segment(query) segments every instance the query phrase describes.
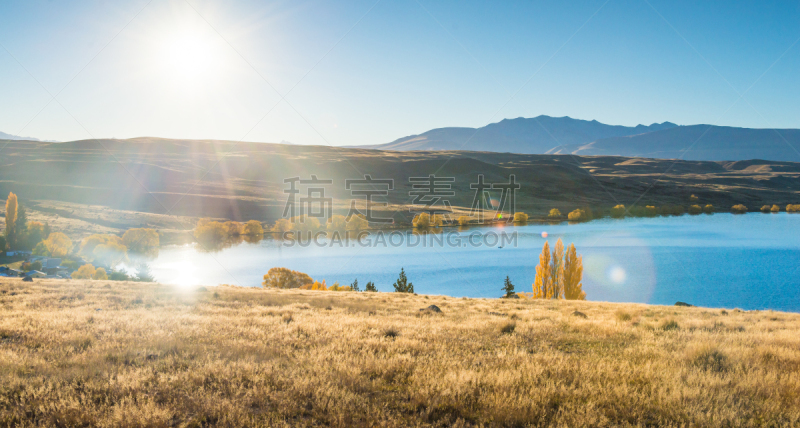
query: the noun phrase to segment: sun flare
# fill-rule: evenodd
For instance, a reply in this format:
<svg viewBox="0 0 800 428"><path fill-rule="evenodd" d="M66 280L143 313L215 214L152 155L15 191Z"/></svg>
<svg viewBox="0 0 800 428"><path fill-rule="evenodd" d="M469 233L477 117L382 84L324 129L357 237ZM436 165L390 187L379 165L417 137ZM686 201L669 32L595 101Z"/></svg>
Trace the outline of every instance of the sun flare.
<svg viewBox="0 0 800 428"><path fill-rule="evenodd" d="M213 82L216 69L221 61L218 57L215 40L208 34L196 28L185 28L165 35L160 44L160 62L163 68L162 72L172 85L195 89L202 85L207 85Z"/></svg>

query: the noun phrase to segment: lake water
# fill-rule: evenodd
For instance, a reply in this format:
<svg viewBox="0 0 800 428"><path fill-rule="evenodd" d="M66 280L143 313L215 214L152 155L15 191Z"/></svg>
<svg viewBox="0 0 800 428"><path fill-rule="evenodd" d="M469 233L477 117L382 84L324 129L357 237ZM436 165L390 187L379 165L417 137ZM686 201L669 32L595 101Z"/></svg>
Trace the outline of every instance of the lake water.
<svg viewBox="0 0 800 428"><path fill-rule="evenodd" d="M545 239L552 245L560 237L566 245L574 243L584 262L584 289L589 300L667 304L683 301L699 306L800 311L800 215L751 213L744 215L719 214L711 215L597 220L588 223L471 228L460 233L464 242L470 233L517 233L517 242L502 246L439 245L348 247L322 239L323 246L287 247L285 242L265 240L255 244L245 243L213 253L200 252L193 246L165 247L150 267L157 280L182 286L228 284L259 286L265 273L272 267L285 267L307 273L316 280L326 279L328 286L336 281L346 286L357 278L362 289L367 281L373 281L380 291L391 291L400 269L404 268L417 293L477 297L500 297L504 278L508 275L519 291L530 292L540 251ZM395 232L395 245L402 238L405 233Z"/></svg>

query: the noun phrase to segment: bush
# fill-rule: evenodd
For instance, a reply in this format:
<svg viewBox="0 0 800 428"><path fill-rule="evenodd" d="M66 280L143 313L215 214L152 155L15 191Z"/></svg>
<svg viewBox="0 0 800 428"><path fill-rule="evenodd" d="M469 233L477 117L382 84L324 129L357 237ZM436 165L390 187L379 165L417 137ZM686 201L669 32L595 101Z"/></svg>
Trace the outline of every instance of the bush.
<svg viewBox="0 0 800 428"><path fill-rule="evenodd" d="M626 210L625 206L621 204L614 206L611 210L611 216L615 218L621 218L625 216Z"/></svg>
<svg viewBox="0 0 800 428"><path fill-rule="evenodd" d="M780 212L780 207L777 205L773 205L771 208L771 212L775 213Z"/></svg>
<svg viewBox="0 0 800 428"><path fill-rule="evenodd" d="M548 218L554 219L558 219L562 218L562 213L556 208L554 208L549 211Z"/></svg>
<svg viewBox="0 0 800 428"><path fill-rule="evenodd" d="M194 231L194 236L200 243L211 244L222 242L227 236L227 229L223 223L206 219L201 219L196 227Z"/></svg>
<svg viewBox="0 0 800 428"><path fill-rule="evenodd" d="M591 220L583 209L577 209L575 210L574 210L568 214L568 220L571 221L586 221Z"/></svg>
<svg viewBox="0 0 800 428"><path fill-rule="evenodd" d="M459 216L457 220L459 225L465 225L469 224L470 220L471 220L470 217L466 216Z"/></svg>
<svg viewBox="0 0 800 428"><path fill-rule="evenodd" d="M713 214L715 210L713 206L714 205L708 204L703 207L703 212L706 214Z"/></svg>
<svg viewBox="0 0 800 428"><path fill-rule="evenodd" d="M742 204L737 204L732 207L732 212L735 214L744 214L748 212L748 208Z"/></svg>
<svg viewBox="0 0 800 428"><path fill-rule="evenodd" d="M528 221L528 217L529 217L526 213L522 212L517 212L514 214L513 221L515 223L525 223Z"/></svg>
<svg viewBox="0 0 800 428"><path fill-rule="evenodd" d="M108 277L106 272L105 269L101 268L97 268L92 276L93 281L94 280L108 280Z"/></svg>
<svg viewBox="0 0 800 428"><path fill-rule="evenodd" d="M269 287L282 289L295 288L299 288L307 284L314 284L313 279L308 275L304 273L284 268L275 267L270 269L267 274L264 275L262 284L265 288Z"/></svg>
<svg viewBox="0 0 800 428"><path fill-rule="evenodd" d="M91 279L96 275L96 270L93 265L89 264L85 264L71 274L72 279ZM105 272L103 269L103 275Z"/></svg>
<svg viewBox="0 0 800 428"><path fill-rule="evenodd" d="M771 211L771 206L769 205L763 205L760 209L761 212L764 213L770 213Z"/></svg>
<svg viewBox="0 0 800 428"><path fill-rule="evenodd" d="M356 232L364 230L369 227L369 222L363 214L355 214L350 216L347 220L347 230L356 231Z"/></svg>
<svg viewBox="0 0 800 428"><path fill-rule="evenodd" d="M696 195L692 194L689 198L689 201L692 202L698 202L699 200L699 199Z"/></svg>
<svg viewBox="0 0 800 428"><path fill-rule="evenodd" d="M691 205L688 211L690 215L697 215L702 213L703 211L702 207L699 205Z"/></svg>
<svg viewBox="0 0 800 428"><path fill-rule="evenodd" d="M796 205L790 204L786 206L786 212L790 213L799 212L800 212L800 204L794 204Z"/></svg>

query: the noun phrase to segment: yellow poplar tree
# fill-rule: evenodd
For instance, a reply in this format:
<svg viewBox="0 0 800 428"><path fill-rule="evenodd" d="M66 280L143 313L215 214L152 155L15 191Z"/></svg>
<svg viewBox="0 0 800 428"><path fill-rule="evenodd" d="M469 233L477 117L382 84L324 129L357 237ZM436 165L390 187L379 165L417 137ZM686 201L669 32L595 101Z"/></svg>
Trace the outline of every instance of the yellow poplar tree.
<svg viewBox="0 0 800 428"><path fill-rule="evenodd" d="M554 298L558 299L563 297L564 292L563 288L564 260L564 248L562 240L558 239L552 251L550 274L551 278L550 283L551 290L549 294L550 298Z"/></svg>
<svg viewBox="0 0 800 428"><path fill-rule="evenodd" d="M582 274L583 270L582 261L582 256L578 256L574 244L570 244L566 251L564 263L563 283L564 285L564 297L568 300L585 300L586 295L582 288Z"/></svg>
<svg viewBox="0 0 800 428"><path fill-rule="evenodd" d="M536 272L535 281L532 287L533 289L533 298L552 298L552 296L547 294L552 290L550 283L551 279L550 270L550 252L549 243L545 241L542 251L539 257L539 264L536 268Z"/></svg>
<svg viewBox="0 0 800 428"><path fill-rule="evenodd" d="M16 223L18 208L17 196L12 192L10 192L6 202L6 215L5 219L6 227L6 239L10 249L16 243Z"/></svg>

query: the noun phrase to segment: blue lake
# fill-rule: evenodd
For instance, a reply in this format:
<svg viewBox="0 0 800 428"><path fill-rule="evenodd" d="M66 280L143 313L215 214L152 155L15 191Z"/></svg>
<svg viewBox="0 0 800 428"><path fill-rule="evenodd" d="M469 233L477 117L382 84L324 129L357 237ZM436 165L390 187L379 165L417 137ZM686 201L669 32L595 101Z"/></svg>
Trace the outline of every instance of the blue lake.
<svg viewBox="0 0 800 428"><path fill-rule="evenodd" d="M357 278L362 289L368 280L374 282L380 291L393 291L392 284L403 267L418 294L499 298L504 278L509 275L517 290L530 292L541 247L547 239L552 246L560 237L566 245L574 243L584 262L584 289L588 300L672 304L680 300L700 306L800 311L800 214L715 214L715 215L600 220L577 224L482 227L460 231L461 245L412 245L416 238L400 231L387 238L386 246L377 241L376 235L361 243L372 242L375 246L363 246L350 241L351 246L323 239L318 241L323 245L287 246L289 243L269 239L256 244L243 243L214 253L198 251L195 246L165 247L151 266L153 274L160 281L181 286L229 284L260 287L263 276L271 267L285 267L304 272L316 280L337 281L345 285ZM470 233L487 234L488 245L474 246L467 242ZM493 234L516 234L516 243L493 244ZM451 236L450 244L459 244L456 236Z"/></svg>

